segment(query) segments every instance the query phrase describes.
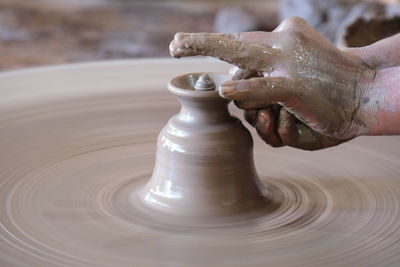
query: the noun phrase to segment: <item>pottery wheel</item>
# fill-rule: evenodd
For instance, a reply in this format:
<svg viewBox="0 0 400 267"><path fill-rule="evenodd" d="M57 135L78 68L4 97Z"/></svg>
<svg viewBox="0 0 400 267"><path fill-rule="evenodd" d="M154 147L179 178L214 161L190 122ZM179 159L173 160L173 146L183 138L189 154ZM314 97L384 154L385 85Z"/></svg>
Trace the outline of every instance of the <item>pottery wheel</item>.
<svg viewBox="0 0 400 267"><path fill-rule="evenodd" d="M392 266L400 264L400 137L369 137L359 138L341 146L317 152L307 152L289 148L273 149L264 144L254 135L256 165L260 178L276 192L280 204L273 211L242 222L202 227L171 223L142 213L132 202L129 193L143 186L151 175L154 164L157 135L166 122L179 108L178 102L166 89L166 82L174 76L193 71L224 72L229 68L226 64L210 60L162 60L158 59L84 64L2 73L0 80L0 266L284 266ZM241 113L232 106L233 113Z"/></svg>

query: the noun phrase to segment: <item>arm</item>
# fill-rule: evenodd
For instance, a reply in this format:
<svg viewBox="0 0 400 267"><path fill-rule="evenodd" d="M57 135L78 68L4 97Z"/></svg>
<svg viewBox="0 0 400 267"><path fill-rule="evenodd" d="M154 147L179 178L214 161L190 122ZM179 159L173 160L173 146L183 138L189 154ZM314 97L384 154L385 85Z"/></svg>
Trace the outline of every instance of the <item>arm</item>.
<svg viewBox="0 0 400 267"><path fill-rule="evenodd" d="M363 107L360 115L367 128L365 135L389 135L400 134L400 33L391 37L379 41L366 47L356 48L344 48L342 51L357 60L371 69L376 70L373 78L369 77L364 77L360 82L361 90L364 94L362 102Z"/></svg>
<svg viewBox="0 0 400 267"><path fill-rule="evenodd" d="M391 135L400 134L400 66L395 67L391 67L378 70L374 79L365 90L365 96L364 101L366 102L364 110L364 117L367 127L367 131L366 135Z"/></svg>
<svg viewBox="0 0 400 267"><path fill-rule="evenodd" d="M265 141L273 146L287 145L301 149L314 150L336 145L361 135L400 134L400 117L396 110L399 104L398 98L399 70L394 66L399 59L397 44L399 36L362 48L350 48L339 50L302 19L293 17L284 21L271 33L263 32L241 33L225 35L221 34L177 34L170 47L171 55L176 57L200 55L212 56L233 64L240 68L239 75L233 75L233 80L222 84L219 92L222 96L235 101L238 107L245 110L246 119L256 128L258 133Z"/></svg>
<svg viewBox="0 0 400 267"><path fill-rule="evenodd" d="M357 59L362 61L366 65L370 68L379 70L380 69L388 68L393 67L400 66L400 33L393 36L379 41L375 43L365 47L359 48L344 48L341 50Z"/></svg>

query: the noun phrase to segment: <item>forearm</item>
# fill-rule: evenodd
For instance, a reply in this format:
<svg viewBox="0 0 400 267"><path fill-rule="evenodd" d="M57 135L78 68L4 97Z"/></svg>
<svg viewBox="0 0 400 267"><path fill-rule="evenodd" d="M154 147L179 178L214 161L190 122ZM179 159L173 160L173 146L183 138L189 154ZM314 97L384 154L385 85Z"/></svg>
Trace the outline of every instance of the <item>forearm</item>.
<svg viewBox="0 0 400 267"><path fill-rule="evenodd" d="M364 114L363 118L366 128L366 135L393 135L400 134L400 66L378 70L372 82L365 88L365 92L361 100L362 102L362 111Z"/></svg>
<svg viewBox="0 0 400 267"><path fill-rule="evenodd" d="M393 36L379 41L368 46L359 48L343 48L342 50L355 58L359 59L365 65L372 69L381 69L393 67L400 66L400 33Z"/></svg>

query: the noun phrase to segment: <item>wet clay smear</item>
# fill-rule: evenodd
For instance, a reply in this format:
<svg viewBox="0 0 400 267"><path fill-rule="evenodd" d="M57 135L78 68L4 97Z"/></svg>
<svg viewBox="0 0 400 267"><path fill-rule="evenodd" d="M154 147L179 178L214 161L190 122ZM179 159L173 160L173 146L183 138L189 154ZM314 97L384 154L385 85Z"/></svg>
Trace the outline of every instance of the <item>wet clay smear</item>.
<svg viewBox="0 0 400 267"><path fill-rule="evenodd" d="M400 263L400 154L398 137L360 138L335 148L313 153L288 148L273 149L262 143L255 135L255 163L262 183L269 186L278 205L275 209L237 224L228 221L209 227L195 227L175 224L164 217L144 212L135 201L135 195L149 179L153 171L157 136L169 118L179 110L179 103L166 89L166 76L172 75L171 68L152 68L153 73L158 71L161 77L157 85L151 78L148 87L140 77L142 73L133 74L127 70L132 66L123 66L118 83L106 84L103 80L79 80L82 70L62 75L64 83L71 83L71 90L60 97L59 92L39 79L36 83L29 79L17 79L26 81L38 95L41 91L43 101L35 103L12 91L3 89L2 96L13 101L13 105L0 107L0 266L249 266L395 266ZM80 94L71 95L76 88L80 88ZM8 77L0 77L5 85ZM108 67L114 70L118 67L114 64Z"/></svg>

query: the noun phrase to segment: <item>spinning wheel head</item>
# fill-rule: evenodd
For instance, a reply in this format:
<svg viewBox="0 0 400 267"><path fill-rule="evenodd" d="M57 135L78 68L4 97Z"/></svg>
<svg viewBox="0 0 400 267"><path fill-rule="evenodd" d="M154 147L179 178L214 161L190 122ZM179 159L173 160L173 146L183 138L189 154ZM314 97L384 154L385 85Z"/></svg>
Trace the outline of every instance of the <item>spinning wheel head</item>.
<svg viewBox="0 0 400 267"><path fill-rule="evenodd" d="M227 72L230 67L217 61L199 60L176 61L160 59L156 61L139 60L119 62L95 63L0 74L0 239L0 266L230 266L399 266L400 260L400 162L400 136L358 138L341 146L312 153L289 148L271 149L255 137L255 160L259 176L253 166L252 139L239 120L231 116L226 108L228 101L220 97L215 89L203 91L193 89L200 74L195 73L178 76L170 81L169 88L182 104L181 112L171 118L159 136L156 156L155 151L157 135L170 116L177 112L177 102L165 89L166 80L180 73L203 70ZM208 73L217 88L226 76Z"/></svg>

